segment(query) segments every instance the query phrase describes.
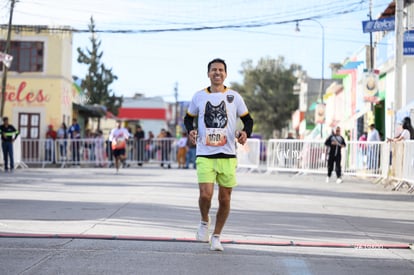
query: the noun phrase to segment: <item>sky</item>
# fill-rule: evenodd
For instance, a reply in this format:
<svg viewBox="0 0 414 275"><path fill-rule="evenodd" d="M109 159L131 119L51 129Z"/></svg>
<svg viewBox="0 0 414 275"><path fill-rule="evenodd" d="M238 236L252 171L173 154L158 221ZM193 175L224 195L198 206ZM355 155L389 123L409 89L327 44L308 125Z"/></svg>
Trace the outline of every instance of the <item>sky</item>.
<svg viewBox="0 0 414 275"><path fill-rule="evenodd" d="M369 20L370 2L372 6L371 13L374 20L387 7L391 0L288 0L208 0L116 0L19 0L15 5L12 24L46 25L54 27L68 26L77 30L87 30L92 15L95 22L103 54L102 61L119 78L109 87L118 95L130 97L139 92L147 97L162 96L167 102L175 102L174 92L177 88L179 102L191 100L192 95L197 91L208 86L207 65L210 60L219 57L226 61L228 69L226 85L235 82L243 84L243 77L241 72L243 62L250 60L255 64L262 58L284 58L286 67L295 64L300 64L310 77L321 78L323 72L325 80L331 76L330 63L340 63L369 43L369 34L362 32L362 21ZM87 65L77 63L77 47L86 50L91 48L90 34L86 32L75 32L73 36L73 55L72 74L82 78L86 74ZM10 0L0 0L0 24L9 24ZM294 31L298 21L300 32ZM322 51L323 41L326 47ZM324 61L322 71L322 56Z"/></svg>

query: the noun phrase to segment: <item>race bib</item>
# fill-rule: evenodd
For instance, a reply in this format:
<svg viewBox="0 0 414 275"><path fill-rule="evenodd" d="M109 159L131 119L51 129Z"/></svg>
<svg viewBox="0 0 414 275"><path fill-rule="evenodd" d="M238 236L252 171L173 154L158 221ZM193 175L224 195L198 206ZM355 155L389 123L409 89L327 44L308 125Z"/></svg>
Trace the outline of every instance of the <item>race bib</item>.
<svg viewBox="0 0 414 275"><path fill-rule="evenodd" d="M113 140L112 145L112 149L122 149L126 148L126 139L122 137L120 137Z"/></svg>
<svg viewBox="0 0 414 275"><path fill-rule="evenodd" d="M226 144L227 142L226 130L223 128L206 128L206 145L209 146L222 146Z"/></svg>

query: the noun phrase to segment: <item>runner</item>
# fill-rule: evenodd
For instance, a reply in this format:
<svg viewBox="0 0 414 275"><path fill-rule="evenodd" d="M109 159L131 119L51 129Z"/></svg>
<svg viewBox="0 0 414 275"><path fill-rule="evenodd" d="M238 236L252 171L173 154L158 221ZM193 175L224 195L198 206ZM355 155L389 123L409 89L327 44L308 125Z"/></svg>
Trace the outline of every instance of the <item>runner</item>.
<svg viewBox="0 0 414 275"><path fill-rule="evenodd" d="M119 171L120 163L126 159L126 143L129 137L129 133L127 129L122 127L121 126L121 121L117 120L117 127L111 130L109 137L109 139L111 142L111 146L113 155L115 159L115 163L116 173L120 172Z"/></svg>
<svg viewBox="0 0 414 275"><path fill-rule="evenodd" d="M225 61L221 59L214 59L207 66L211 85L207 88L196 92L189 106L184 122L192 143L197 144L196 151L196 166L199 185L199 205L201 220L196 235L196 239L203 242L210 242L210 249L214 251L224 251L219 238L229 214L232 189L237 185L236 176L237 161L236 156L236 140L241 144L246 143L247 139L251 134L253 126L253 120L250 115L243 99L239 93L226 87L223 83L227 76L227 67ZM210 239L209 232L210 219L209 215L215 182L218 186L218 195L219 205L216 216L216 221L213 233ZM237 122L239 117L243 123L244 127L241 131L237 131ZM194 121L196 117L198 128L194 129Z"/></svg>

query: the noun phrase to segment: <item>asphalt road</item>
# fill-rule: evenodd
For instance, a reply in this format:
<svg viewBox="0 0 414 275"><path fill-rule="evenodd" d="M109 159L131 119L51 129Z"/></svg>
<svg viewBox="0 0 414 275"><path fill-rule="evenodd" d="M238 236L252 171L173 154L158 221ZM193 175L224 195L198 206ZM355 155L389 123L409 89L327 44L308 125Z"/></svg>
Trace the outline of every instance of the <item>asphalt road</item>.
<svg viewBox="0 0 414 275"><path fill-rule="evenodd" d="M224 252L209 252L208 244L196 242L194 236L199 220L197 184L195 170L162 169L153 167L123 169L117 176L112 169L19 169L13 174L0 174L0 274L306 274L414 274L414 253L411 247L414 237L414 195L407 194L406 190L394 191L366 180L346 177L342 184L325 183L323 176L313 175L238 173L239 185L233 192L231 213L222 235ZM211 209L213 220L217 209L217 191Z"/></svg>

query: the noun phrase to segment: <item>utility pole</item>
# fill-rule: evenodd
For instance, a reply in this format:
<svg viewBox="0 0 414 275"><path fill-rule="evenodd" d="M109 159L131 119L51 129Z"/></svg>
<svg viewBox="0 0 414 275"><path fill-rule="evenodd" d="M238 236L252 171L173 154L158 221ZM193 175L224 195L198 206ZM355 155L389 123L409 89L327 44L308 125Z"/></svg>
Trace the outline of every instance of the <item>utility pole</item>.
<svg viewBox="0 0 414 275"><path fill-rule="evenodd" d="M179 113L178 92L178 83L175 83L174 91L175 103L175 137L178 137L178 131L179 117Z"/></svg>
<svg viewBox="0 0 414 275"><path fill-rule="evenodd" d="M373 32L371 32L369 33L370 41L370 49L369 47L370 55L370 59L368 71L370 74L373 73L374 64L373 49ZM372 21L372 0L370 0L369 5L369 12L368 16L370 21ZM370 110L373 115L374 115L374 104L372 101L370 104ZM374 120L375 122L375 117Z"/></svg>
<svg viewBox="0 0 414 275"><path fill-rule="evenodd" d="M373 70L374 65L373 50L373 36L372 32L369 33L370 37L370 66L369 68L371 73ZM369 7L369 20L372 21L372 0L370 0Z"/></svg>
<svg viewBox="0 0 414 275"><path fill-rule="evenodd" d="M1 119L3 118L4 114L5 103L6 97L5 95L6 91L7 79L7 75L8 69L3 62L3 70L1 94L1 104L0 115ZM7 37L6 46L4 53L7 54L9 53L11 40L12 19L15 2L15 0L11 0L11 4L9 20Z"/></svg>
<svg viewBox="0 0 414 275"><path fill-rule="evenodd" d="M395 69L394 67L395 73L395 92L394 90L395 103L394 105L395 111L400 109L402 106L402 76L403 54L403 16L404 0L396 0L395 23Z"/></svg>

